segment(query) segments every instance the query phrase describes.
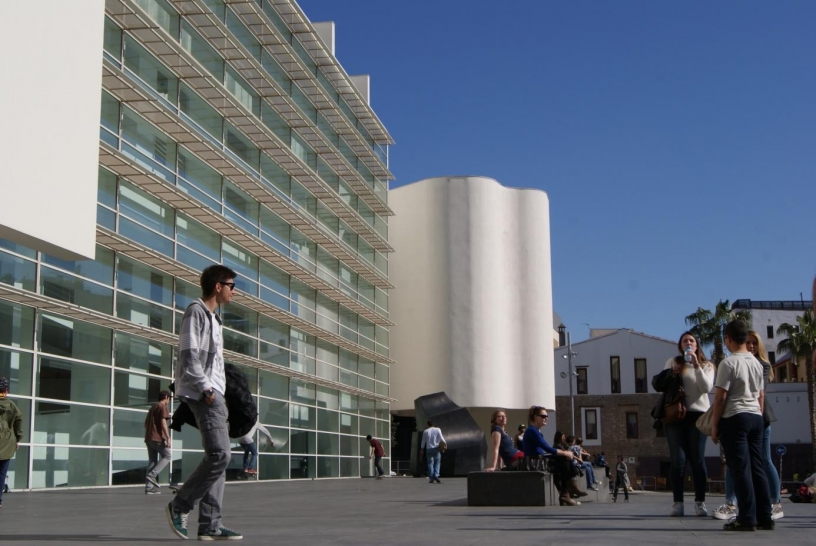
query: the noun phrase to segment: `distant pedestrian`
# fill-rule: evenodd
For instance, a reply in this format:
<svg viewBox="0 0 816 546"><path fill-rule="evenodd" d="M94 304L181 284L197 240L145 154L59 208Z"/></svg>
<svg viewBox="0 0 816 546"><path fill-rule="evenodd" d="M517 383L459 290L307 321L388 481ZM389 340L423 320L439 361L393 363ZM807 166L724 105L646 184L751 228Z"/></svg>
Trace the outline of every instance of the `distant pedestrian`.
<svg viewBox="0 0 816 546"><path fill-rule="evenodd" d="M266 436L270 446L274 446L273 438L266 428L258 421L246 435L238 439L238 442L242 447L244 451L243 460L243 472L247 475L257 475L257 471L256 467L258 454L258 450L255 441L255 432L257 431Z"/></svg>
<svg viewBox="0 0 816 546"><path fill-rule="evenodd" d="M611 480L611 471L605 457L605 452L601 451L596 457L595 466L600 468L604 468L606 478ZM611 482L610 487L611 489Z"/></svg>
<svg viewBox="0 0 816 546"><path fill-rule="evenodd" d="M239 540L243 538L241 534L223 527L221 510L225 483L225 471L231 459L231 442L229 437L228 412L224 397L226 384L221 318L216 312L219 305L230 303L234 294L236 273L223 265L213 265L203 270L200 281L202 297L188 305L182 320L179 342L179 356L176 366L176 394L191 410L197 423L204 449L204 458L178 491L176 496L165 508L172 531L181 538L188 539L187 515L199 502L198 535L199 540Z"/></svg>
<svg viewBox="0 0 816 546"><path fill-rule="evenodd" d="M421 458L425 458L427 461L429 483L442 483L439 479L439 475L441 463L441 453L440 446L446 443L440 429L434 426L433 421L429 420L427 423L427 428L423 431L421 445Z"/></svg>
<svg viewBox="0 0 816 546"><path fill-rule="evenodd" d="M619 486L624 490L624 502L629 502L628 472L628 468L622 456L618 455L617 459L615 480L613 494L613 502L617 501Z"/></svg>
<svg viewBox="0 0 816 546"><path fill-rule="evenodd" d="M384 450L382 444L377 439L373 439L371 435L367 435L366 438L370 445L370 450L369 459L373 458L378 474L376 477L377 481L383 479L384 471L381 464L382 459L384 456Z"/></svg>
<svg viewBox="0 0 816 546"><path fill-rule="evenodd" d="M6 479L10 461L14 456L19 444L23 437L22 428L22 413L18 408L8 397L10 382L6 377L0 377L0 508L2 508L2 498L6 483Z"/></svg>
<svg viewBox="0 0 816 546"><path fill-rule="evenodd" d="M524 435L526 431L526 425L520 424L517 429L518 431L515 437L515 448L520 451L523 451L523 441Z"/></svg>
<svg viewBox="0 0 816 546"><path fill-rule="evenodd" d="M171 461L171 439L167 422L170 417L168 406L171 400L171 393L166 390L160 390L158 400L148 411L145 421L145 435L144 440L147 448L149 461L146 472L145 487L145 494L160 494L160 487L158 481L158 477L161 472Z"/></svg>

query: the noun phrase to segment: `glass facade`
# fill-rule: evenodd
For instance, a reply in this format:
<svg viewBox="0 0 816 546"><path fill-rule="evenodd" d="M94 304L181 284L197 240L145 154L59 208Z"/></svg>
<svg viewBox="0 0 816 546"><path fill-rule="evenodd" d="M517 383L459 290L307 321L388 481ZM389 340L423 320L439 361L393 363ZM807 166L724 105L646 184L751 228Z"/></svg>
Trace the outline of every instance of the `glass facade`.
<svg viewBox="0 0 816 546"><path fill-rule="evenodd" d="M153 20L168 40L157 47L175 50L193 64L168 68L148 45L126 30L116 14L106 14L102 63L118 80L103 79L97 205L98 243L94 260L68 261L0 239L0 282L11 296L0 295L0 374L11 379L11 397L23 412L25 437L11 465L8 482L12 489L143 484L147 455L143 441L145 412L172 380L181 317L188 304L201 295L194 281L202 268L220 262L238 271L236 299L222 309L225 360L243 368L258 406L259 418L274 438L274 447L259 437L258 471L260 480L372 476L365 436L371 433L390 453L388 276L387 137L372 115L359 118L359 98L341 93L269 1L235 7L212 1L203 2L220 19L232 50L221 51L227 41L204 37L194 21L163 0L135 0L140 15ZM202 455L199 432L186 426L173 436L173 461L159 481L183 481L197 465ZM237 479L243 453L236 442L227 479ZM261 27L285 44L270 48L255 33ZM214 78L206 90L194 72ZM139 93L126 94L122 83Z"/></svg>

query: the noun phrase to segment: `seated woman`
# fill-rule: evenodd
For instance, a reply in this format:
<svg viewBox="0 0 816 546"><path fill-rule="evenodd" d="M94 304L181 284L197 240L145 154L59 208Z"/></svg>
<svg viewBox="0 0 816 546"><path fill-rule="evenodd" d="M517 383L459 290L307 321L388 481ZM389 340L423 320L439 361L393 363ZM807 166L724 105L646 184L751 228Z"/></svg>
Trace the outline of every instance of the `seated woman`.
<svg viewBox="0 0 816 546"><path fill-rule="evenodd" d="M521 470L523 465L524 453L516 449L513 445L513 440L506 432L507 417L504 410L499 409L493 412L491 419L492 457L489 459L492 461L485 470L488 471L500 470L502 462L506 470Z"/></svg>
<svg viewBox="0 0 816 546"><path fill-rule="evenodd" d="M560 494L559 501L561 505L575 506L579 504L570 497L567 483L571 478L569 471L573 454L569 451L553 447L548 444L541 433L539 428L545 425L549 416L545 407L534 406L529 409L528 417L530 424L525 432L523 440L524 456L530 458L538 458L544 455L557 456L553 477L554 483Z"/></svg>

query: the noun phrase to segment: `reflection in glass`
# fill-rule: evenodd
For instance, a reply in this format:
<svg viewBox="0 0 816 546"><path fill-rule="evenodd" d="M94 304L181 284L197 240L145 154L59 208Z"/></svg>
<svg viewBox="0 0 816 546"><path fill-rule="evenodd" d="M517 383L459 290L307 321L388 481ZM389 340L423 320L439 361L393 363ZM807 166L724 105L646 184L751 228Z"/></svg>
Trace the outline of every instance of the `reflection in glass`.
<svg viewBox="0 0 816 546"><path fill-rule="evenodd" d="M31 395L32 377L32 368L33 358L32 354L19 352L3 348L0 348L0 377L4 377L8 379L10 383L10 393L26 396Z"/></svg>
<svg viewBox="0 0 816 546"><path fill-rule="evenodd" d="M113 446L124 447L133 447L144 448L145 424L146 412L136 411L131 411L120 409L114 409L113 418ZM147 454L142 452L143 463Z"/></svg>
<svg viewBox="0 0 816 546"><path fill-rule="evenodd" d="M131 335L119 331L115 335L115 365L120 368L125 368L168 377L172 376L172 366L173 346Z"/></svg>
<svg viewBox="0 0 816 546"><path fill-rule="evenodd" d="M102 486L108 485L108 449L75 447L43 446L35 446L33 449L34 455L31 484L32 489L62 487L79 487Z"/></svg>
<svg viewBox="0 0 816 546"><path fill-rule="evenodd" d="M109 415L109 410L104 408L85 406L80 405L38 401L35 406L34 431L32 437L33 443L50 444L98 445L109 445L109 433L108 429Z"/></svg>

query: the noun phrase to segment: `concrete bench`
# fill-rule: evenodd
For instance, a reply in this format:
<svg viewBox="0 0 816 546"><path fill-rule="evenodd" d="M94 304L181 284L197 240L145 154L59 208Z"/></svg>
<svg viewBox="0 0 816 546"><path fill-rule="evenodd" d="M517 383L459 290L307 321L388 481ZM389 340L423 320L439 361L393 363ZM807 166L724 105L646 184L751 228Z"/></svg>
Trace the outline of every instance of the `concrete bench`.
<svg viewBox="0 0 816 546"><path fill-rule="evenodd" d="M491 472L480 471L469 473L467 478L468 500L468 506L538 506L553 505L557 502L552 479L552 475L541 471L497 471Z"/></svg>

